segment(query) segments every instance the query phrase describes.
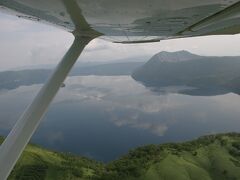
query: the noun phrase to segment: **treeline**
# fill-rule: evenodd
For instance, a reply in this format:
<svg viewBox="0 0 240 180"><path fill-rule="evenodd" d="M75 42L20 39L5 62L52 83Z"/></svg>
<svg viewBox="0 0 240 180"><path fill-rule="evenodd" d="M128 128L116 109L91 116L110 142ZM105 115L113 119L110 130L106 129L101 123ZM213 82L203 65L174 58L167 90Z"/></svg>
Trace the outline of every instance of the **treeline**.
<svg viewBox="0 0 240 180"><path fill-rule="evenodd" d="M232 163L236 168L240 167L240 133L227 133L229 134L208 135L189 142L179 143L170 143L159 145L149 145L130 150L128 154L116 160L105 165L99 162L82 157L79 157L69 153L60 153L46 150L34 145L29 145L24 152L11 174L9 180L26 180L58 179L76 179L85 180L89 179L94 180L122 180L143 178L150 168L166 160L169 156L174 157L176 161L182 159L187 153L189 158L193 158L190 160L194 163L196 159L207 158L199 155L200 149L204 149L208 152L209 147L214 145L217 151L222 149L225 154L219 155L229 157L228 161ZM235 177L230 172L229 167L225 167L215 172L220 171L220 177ZM0 143L3 140L0 136ZM174 168L172 172L176 172ZM216 157L217 159L222 157ZM213 159L209 160L213 162ZM216 168L215 166L210 168Z"/></svg>

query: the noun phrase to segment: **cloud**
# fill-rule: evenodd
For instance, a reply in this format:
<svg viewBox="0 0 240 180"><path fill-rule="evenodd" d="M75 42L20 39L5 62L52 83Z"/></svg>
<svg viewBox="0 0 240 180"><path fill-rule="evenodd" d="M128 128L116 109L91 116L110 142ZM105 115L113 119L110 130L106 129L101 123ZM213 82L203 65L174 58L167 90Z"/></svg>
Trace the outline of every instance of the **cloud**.
<svg viewBox="0 0 240 180"><path fill-rule="evenodd" d="M98 77L94 76L88 76L84 77L71 77L66 80L66 87L61 89L59 94L54 103L64 103L68 101L80 102L86 104L91 104L91 106L101 106L101 109L105 109L105 112L108 117L109 121L117 126L121 127L126 126L128 127L146 130L158 136L163 136L168 129L168 122L163 119L154 118L155 115L159 115L161 113L165 113L186 105L186 102L181 102L171 101L171 97L166 96L157 96L138 83L128 76L106 77L102 76ZM147 115L149 118L146 122L146 118L141 118Z"/></svg>
<svg viewBox="0 0 240 180"><path fill-rule="evenodd" d="M70 46L73 40L73 36L69 33L60 29L47 25L26 20L17 18L17 17L0 13L0 21L1 25L0 34L0 61L1 65L0 70L4 70L12 68L44 64L57 64L61 58ZM135 58L143 57L147 59L160 51L170 51L187 50L197 54L206 55L240 55L239 49L237 45L240 43L240 35L235 35L231 36L220 36L202 37L160 41L159 43L135 44L116 44L100 39L93 40L86 48L79 60L84 61L113 61L118 59Z"/></svg>
<svg viewBox="0 0 240 180"><path fill-rule="evenodd" d="M174 101L171 101L167 95L163 96L157 96L153 94L148 90L140 84L136 82L128 76L106 77L102 76L98 77L94 76L88 76L84 77L70 77L65 81L66 87L60 89L56 99L54 101L55 104L61 103L72 102L82 103L90 105L92 107L98 108L99 105L104 111L108 117L109 121L117 126L121 127L125 126L133 128L146 130L158 136L162 136L168 129L168 122L163 119L154 118L154 116L157 116L161 113L165 113L186 105L185 102L178 103ZM150 118L146 121L144 116L148 116Z"/></svg>
<svg viewBox="0 0 240 180"><path fill-rule="evenodd" d="M168 128L165 121L154 121L150 119L148 121L141 119L140 112L132 112L132 115L126 108L125 111L127 112L120 114L118 114L116 109L113 108L110 112L109 109L107 113L110 114L110 121L119 127L128 126L128 127L140 129L147 130L154 134L158 136L163 136L167 130Z"/></svg>
<svg viewBox="0 0 240 180"><path fill-rule="evenodd" d="M93 100L98 101L102 101L109 107L121 108L130 109L150 114L163 112L175 109L179 107L187 105L186 102L175 102L171 100L174 95L157 96L148 89L147 89L142 85L138 83L128 76L111 76L107 77L103 76L88 76L84 77L70 77L65 81L66 87L60 89L58 97L55 101L55 103L63 102L67 100L76 101L91 101Z"/></svg>
<svg viewBox="0 0 240 180"><path fill-rule="evenodd" d="M47 143L53 144L51 145L56 144L62 142L64 142L64 136L63 132L57 131L52 131L50 132L51 131L47 132L46 136L48 137L44 138L45 139L49 142Z"/></svg>
<svg viewBox="0 0 240 180"><path fill-rule="evenodd" d="M23 86L13 90L3 91L1 91L0 95L0 99L1 103L0 106L0 110L1 118L0 119L1 129L8 130L10 130L14 125L17 120L21 115L24 110L33 99L33 98L41 87L41 85L34 85L30 87Z"/></svg>
<svg viewBox="0 0 240 180"><path fill-rule="evenodd" d="M0 14L0 21L1 25L0 34L0 60L1 66L0 70L4 70L14 68L39 64L54 64L58 63L61 58L71 44L71 42L73 39L72 35L64 31L57 29L53 27L42 24L37 24L37 23L21 19L7 15Z"/></svg>

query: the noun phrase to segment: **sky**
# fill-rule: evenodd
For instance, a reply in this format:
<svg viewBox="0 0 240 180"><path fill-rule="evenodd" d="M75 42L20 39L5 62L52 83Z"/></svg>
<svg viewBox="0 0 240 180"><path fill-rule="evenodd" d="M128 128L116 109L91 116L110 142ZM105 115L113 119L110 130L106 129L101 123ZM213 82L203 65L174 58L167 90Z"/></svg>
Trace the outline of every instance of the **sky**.
<svg viewBox="0 0 240 180"><path fill-rule="evenodd" d="M0 31L0 71L44 65L56 65L67 50L72 45L73 37L70 33L52 26L18 18L14 16L0 13L0 22L1 26ZM199 55L218 56L240 56L239 46L240 42L240 35L231 35L227 36L214 36L190 38L171 40L167 40L155 43L137 44L123 45L125 44L117 44L100 39L99 38L92 41L85 49L78 61L87 62L108 62L133 58L137 61L150 59L155 54L161 51L173 51L186 50Z"/></svg>

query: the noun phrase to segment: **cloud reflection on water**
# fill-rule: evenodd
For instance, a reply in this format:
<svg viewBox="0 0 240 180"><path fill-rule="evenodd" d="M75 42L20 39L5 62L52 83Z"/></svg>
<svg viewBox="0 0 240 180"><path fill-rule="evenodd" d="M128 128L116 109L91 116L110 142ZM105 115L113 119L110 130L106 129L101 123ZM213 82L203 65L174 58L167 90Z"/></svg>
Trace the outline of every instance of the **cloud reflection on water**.
<svg viewBox="0 0 240 180"><path fill-rule="evenodd" d="M203 97L201 96L191 96L179 94L171 89L171 93L164 92L163 94L150 91L142 85L137 83L130 76L117 76L113 77L109 76L87 76L85 77L70 77L65 82L66 86L60 90L43 121L35 134L33 138L34 142L53 149L87 155L102 160L110 160L126 152L131 148L145 144L180 141L194 138L198 136L213 132L221 132L240 131L239 111L240 99L238 95L232 93L220 96ZM34 85L30 86L23 86L16 89L0 93L0 133L7 133L21 114L25 108L31 101L42 85Z"/></svg>

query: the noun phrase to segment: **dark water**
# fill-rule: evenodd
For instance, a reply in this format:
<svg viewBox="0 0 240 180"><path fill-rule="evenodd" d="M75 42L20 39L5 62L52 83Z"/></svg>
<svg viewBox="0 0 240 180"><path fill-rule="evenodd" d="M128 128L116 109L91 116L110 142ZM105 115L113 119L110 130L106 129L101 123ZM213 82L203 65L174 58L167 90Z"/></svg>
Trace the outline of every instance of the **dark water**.
<svg viewBox="0 0 240 180"><path fill-rule="evenodd" d="M66 87L61 89L50 109L31 141L48 148L61 151L70 152L103 161L107 161L115 159L124 154L130 149L147 144L170 142L175 142L193 139L199 136L212 133L240 131L240 96L232 93L216 96L193 96L177 94L176 87L165 88L162 93L153 92L136 82L129 76L102 77L98 76L89 76L85 77L71 77L66 82ZM14 90L0 92L0 133L6 135L18 117L32 99L42 85L33 85L31 86L24 86Z"/></svg>

